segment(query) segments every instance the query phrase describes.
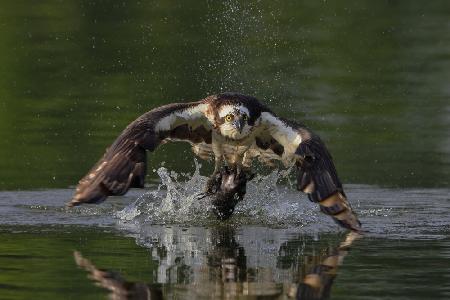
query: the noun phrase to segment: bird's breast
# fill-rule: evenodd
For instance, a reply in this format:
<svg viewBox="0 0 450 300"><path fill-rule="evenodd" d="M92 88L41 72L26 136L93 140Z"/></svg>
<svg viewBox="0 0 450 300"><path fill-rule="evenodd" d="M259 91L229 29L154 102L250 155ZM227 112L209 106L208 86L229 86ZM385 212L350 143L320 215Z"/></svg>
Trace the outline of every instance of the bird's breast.
<svg viewBox="0 0 450 300"><path fill-rule="evenodd" d="M249 149L254 142L254 138L251 134L247 137L240 140L234 140L223 137L224 136L215 135L213 138L214 148L220 149L220 153L225 161L229 164L235 164L241 160L244 155Z"/></svg>
<svg viewBox="0 0 450 300"><path fill-rule="evenodd" d="M238 145L224 144L222 145L223 153L223 157L229 165L232 165L242 161L244 154L248 151L249 147L250 146L244 145Z"/></svg>

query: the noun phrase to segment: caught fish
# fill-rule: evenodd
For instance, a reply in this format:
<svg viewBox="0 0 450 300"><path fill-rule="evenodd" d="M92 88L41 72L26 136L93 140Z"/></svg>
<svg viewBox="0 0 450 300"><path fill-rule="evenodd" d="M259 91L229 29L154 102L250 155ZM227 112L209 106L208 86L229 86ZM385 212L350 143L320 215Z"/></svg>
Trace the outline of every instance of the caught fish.
<svg viewBox="0 0 450 300"><path fill-rule="evenodd" d="M210 195L212 198L213 211L219 220L225 220L231 217L237 204L244 199L246 192L246 188L247 182L253 178L255 174L235 168L231 168L225 165L208 183L208 191L199 195L199 199L203 198Z"/></svg>

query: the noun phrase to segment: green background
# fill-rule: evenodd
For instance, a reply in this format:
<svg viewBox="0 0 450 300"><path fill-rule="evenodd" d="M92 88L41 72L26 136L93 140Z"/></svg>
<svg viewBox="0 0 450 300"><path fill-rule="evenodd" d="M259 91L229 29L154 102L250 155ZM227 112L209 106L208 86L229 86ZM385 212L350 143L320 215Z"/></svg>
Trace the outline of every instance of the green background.
<svg viewBox="0 0 450 300"><path fill-rule="evenodd" d="M447 187L450 179L449 99L450 95L450 42L449 33L450 3L446 1L262 1L255 2L181 1L7 1L0 2L0 163L0 190L67 187L75 185L126 125L144 112L165 103L191 101L222 91L236 91L258 97L282 116L304 122L324 137L335 159L343 182L399 187ZM163 161L173 170L190 172L193 168L189 146L183 145L183 155L179 155L179 145L171 145L151 156L150 163L155 168Z"/></svg>

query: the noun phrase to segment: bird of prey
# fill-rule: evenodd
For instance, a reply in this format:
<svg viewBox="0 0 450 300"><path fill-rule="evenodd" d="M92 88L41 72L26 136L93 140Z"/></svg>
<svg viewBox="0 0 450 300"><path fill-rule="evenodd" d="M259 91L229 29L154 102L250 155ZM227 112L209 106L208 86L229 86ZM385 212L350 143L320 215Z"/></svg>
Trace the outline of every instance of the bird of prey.
<svg viewBox="0 0 450 300"><path fill-rule="evenodd" d="M362 226L347 200L330 154L321 139L304 125L279 117L256 98L236 93L223 93L209 96L197 102L168 104L154 109L144 114L128 125L93 168L80 180L73 197L68 204L69 207L87 203L100 203L109 196L125 194L132 187L143 187L146 174L146 151L153 152L159 145L172 141L183 141L191 144L193 152L202 159L213 158L215 163L214 171L206 186L205 195L218 194L217 205L223 208L223 203L229 201L233 203L225 207L228 211L226 218L231 214L236 204L235 199L242 200L245 193L245 183L252 178L251 166L254 159L273 167L278 160L286 167L294 166L297 170L297 189L306 193L311 201L318 203L322 212L330 216L340 225L351 230L360 231Z"/></svg>

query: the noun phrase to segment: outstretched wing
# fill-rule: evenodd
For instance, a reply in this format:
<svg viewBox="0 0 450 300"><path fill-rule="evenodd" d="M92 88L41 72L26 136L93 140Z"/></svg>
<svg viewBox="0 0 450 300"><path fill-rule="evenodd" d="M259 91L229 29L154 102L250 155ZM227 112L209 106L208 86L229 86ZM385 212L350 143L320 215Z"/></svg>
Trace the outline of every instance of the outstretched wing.
<svg viewBox="0 0 450 300"><path fill-rule="evenodd" d="M170 140L187 141L192 144L201 143L211 144L211 125L205 114L208 105L202 101L197 102L171 104L154 109L144 114L130 124L126 128L108 149L104 155L90 171L80 180L73 197L67 206L74 206L84 203L98 203L104 201L108 196L125 194L132 187L143 187L146 174L146 150L153 151L162 143Z"/></svg>
<svg viewBox="0 0 450 300"><path fill-rule="evenodd" d="M263 112L261 115L261 124L263 129L256 140L258 147L265 151L272 149L274 153L279 155L280 159L287 165L295 163L297 170L297 189L307 193L310 200L319 204L322 212L330 216L340 225L346 228L357 231L361 231L361 225L357 217L346 198L342 185L338 177L332 158L325 145L319 137L304 126L278 117L274 114L270 112Z"/></svg>

